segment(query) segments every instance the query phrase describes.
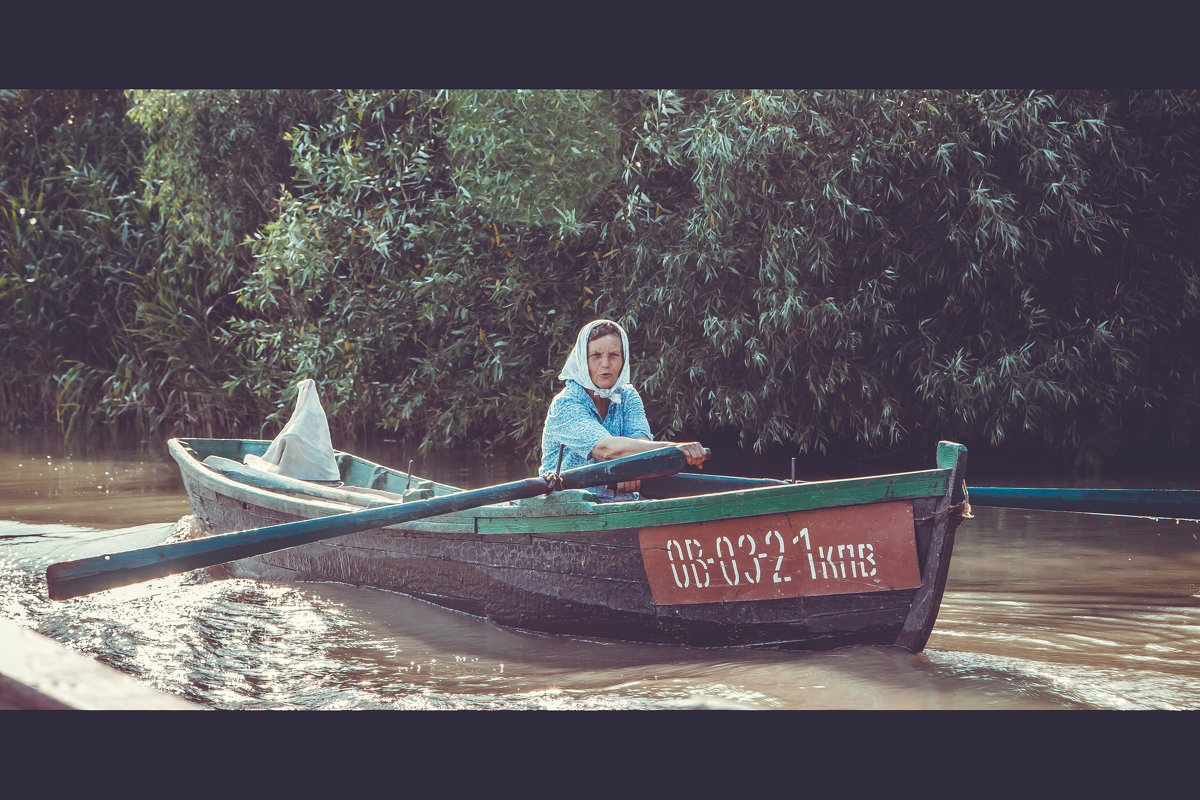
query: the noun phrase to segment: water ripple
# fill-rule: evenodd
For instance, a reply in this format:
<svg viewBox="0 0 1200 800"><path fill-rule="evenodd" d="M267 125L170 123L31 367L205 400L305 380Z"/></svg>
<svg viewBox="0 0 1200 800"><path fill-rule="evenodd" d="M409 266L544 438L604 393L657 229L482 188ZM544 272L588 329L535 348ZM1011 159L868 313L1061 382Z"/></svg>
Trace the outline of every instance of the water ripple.
<svg viewBox="0 0 1200 800"><path fill-rule="evenodd" d="M914 655L894 648L866 647L812 654L717 650L592 641L519 632L396 594L336 584L285 584L230 577L220 569L197 571L62 602L47 597L43 570L54 561L190 536L191 520L110 530L0 522L0 613L158 688L212 709L510 710L737 709L1171 709L1200 707L1200 598L1132 595L1076 584L1068 591L1035 590L1035 582L1007 591L985 582L947 592L927 651ZM1124 588L1141 592L1150 581L1140 574Z"/></svg>

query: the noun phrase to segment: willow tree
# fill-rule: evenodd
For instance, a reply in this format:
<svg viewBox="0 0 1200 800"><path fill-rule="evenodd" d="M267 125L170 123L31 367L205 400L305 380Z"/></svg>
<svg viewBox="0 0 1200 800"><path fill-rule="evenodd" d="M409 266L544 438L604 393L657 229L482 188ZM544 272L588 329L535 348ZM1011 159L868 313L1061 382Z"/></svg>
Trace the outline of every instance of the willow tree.
<svg viewBox="0 0 1200 800"><path fill-rule="evenodd" d="M123 352L109 387L110 403L126 408L156 427L163 425L192 432L226 430L246 420L253 406L246 397L230 396L227 389L234 353L225 336L231 319L238 310L234 295L256 270L248 237L277 216L280 193L293 183L287 134L296 124L320 118L331 92L290 90L132 90L129 117L144 130L148 145L140 167L144 190L141 200L162 229L163 248L137 298L135 322L129 329L136 345Z"/></svg>
<svg viewBox="0 0 1200 800"><path fill-rule="evenodd" d="M77 363L74 386L101 387L106 414L138 413L152 424L228 429L238 422L261 426L286 414L297 378L316 377L336 425L417 436L427 448L473 440L535 453L540 425L566 348L580 325L597 315L619 319L633 335L635 380L647 396L656 434L727 432L756 450L778 445L809 453L919 448L942 436L985 445L1021 441L1095 460L1136 439L1176 445L1194 432L1200 406L1197 367L1200 93L1105 91L322 91L133 92L129 127L112 95L70 125L64 115L46 128L64 156L29 138L23 94L3 93L5 266L0 331L34 371L5 366L7 392L60 363ZM70 324L54 321L71 297L94 308L90 331L114 331L104 358L72 351ZM56 223L32 232L27 216ZM64 259L67 240L87 245Z"/></svg>
<svg viewBox="0 0 1200 800"><path fill-rule="evenodd" d="M279 198L280 214L253 236L256 270L237 293L245 313L230 327L230 338L247 369L228 385L260 397L281 396L280 383L311 376L319 380L338 424L418 435L426 447L469 439L502 440L528 447L536 436L565 338L573 333L589 291L575 274L584 218L612 181L619 135L605 106L607 92L342 92L337 110L319 125L300 125L288 134L296 187Z"/></svg>
<svg viewBox="0 0 1200 800"><path fill-rule="evenodd" d="M606 298L653 349L646 387L674 411L665 430L704 424L734 430L756 448L783 442L823 453L833 442L871 450L901 447L941 435L996 444L1018 435L1066 451L1118 442L1131 425L1158 424L1161 435L1178 439L1194 428L1197 394L1195 351L1198 306L1195 231L1200 98L1195 93L816 91L812 92L718 92L696 97L667 93L643 104L620 193L626 200L610 222L629 288L611 286Z"/></svg>
<svg viewBox="0 0 1200 800"><path fill-rule="evenodd" d="M1186 437L1197 405L1193 354L1183 343L1195 332L1197 300L1194 256L1196 93L888 91L665 91L341 92L318 123L297 125L286 134L294 182L275 201L278 212L250 239L255 263L237 291L241 306L224 340L245 368L226 385L264 399L301 375L319 377L341 419L418 435L427 447L481 439L532 450L565 344L588 317L613 316L634 333L636 379L649 396L656 433L730 431L754 449L783 444L807 452L919 447L939 435L995 444L1021 437L1065 452L1100 452L1136 426L1139 434Z"/></svg>
<svg viewBox="0 0 1200 800"><path fill-rule="evenodd" d="M121 91L0 90L0 353L0 418L11 425L58 420L69 433L78 424L86 428L111 410L108 390L116 363L130 346L127 330L133 323L135 296L162 243L140 202L139 165L145 142L139 129L126 119L127 100Z"/></svg>

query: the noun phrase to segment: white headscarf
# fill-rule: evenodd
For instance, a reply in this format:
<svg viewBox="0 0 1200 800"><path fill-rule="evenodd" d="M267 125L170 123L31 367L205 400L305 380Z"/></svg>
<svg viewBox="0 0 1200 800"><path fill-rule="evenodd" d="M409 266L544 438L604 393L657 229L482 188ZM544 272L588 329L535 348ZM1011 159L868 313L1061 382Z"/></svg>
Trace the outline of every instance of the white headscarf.
<svg viewBox="0 0 1200 800"><path fill-rule="evenodd" d="M610 320L601 319L585 324L578 334L576 342L567 359L565 366L558 376L560 380L573 380L597 396L619 404L621 400L620 392L623 386L628 385L630 381L630 361L628 337L624 329L618 324ZM588 338L593 328L602 323L607 323L614 326L620 334L623 349L624 363L618 379L611 389L601 389L595 386L591 379L588 367Z"/></svg>

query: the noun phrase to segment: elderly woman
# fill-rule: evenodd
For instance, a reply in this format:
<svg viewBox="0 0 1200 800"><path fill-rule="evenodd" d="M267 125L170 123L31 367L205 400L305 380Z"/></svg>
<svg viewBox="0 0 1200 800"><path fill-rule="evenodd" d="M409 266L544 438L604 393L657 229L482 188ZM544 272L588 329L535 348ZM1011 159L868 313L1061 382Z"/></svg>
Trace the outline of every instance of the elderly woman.
<svg viewBox="0 0 1200 800"><path fill-rule="evenodd" d="M663 447L675 446L684 451L688 464L698 466L706 459L704 448L699 442L681 443L653 441L642 400L638 392L630 383L629 347L627 334L617 323L607 320L595 320L582 327L559 378L567 385L550 403L542 436L542 473L554 471L558 465L560 444L564 446L561 469L565 470L596 462L635 454ZM601 501L638 499L640 481L618 483L616 494L605 485L587 489Z"/></svg>

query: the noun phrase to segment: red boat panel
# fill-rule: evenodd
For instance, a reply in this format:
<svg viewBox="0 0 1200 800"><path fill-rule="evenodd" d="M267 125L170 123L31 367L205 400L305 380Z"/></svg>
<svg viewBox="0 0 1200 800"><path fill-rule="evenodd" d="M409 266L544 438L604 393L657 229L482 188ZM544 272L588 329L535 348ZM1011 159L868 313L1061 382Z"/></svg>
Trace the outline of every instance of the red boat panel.
<svg viewBox="0 0 1200 800"><path fill-rule="evenodd" d="M658 605L749 601L915 588L922 583L917 558L912 503L904 501L643 528L639 533L640 546L654 601Z"/></svg>

